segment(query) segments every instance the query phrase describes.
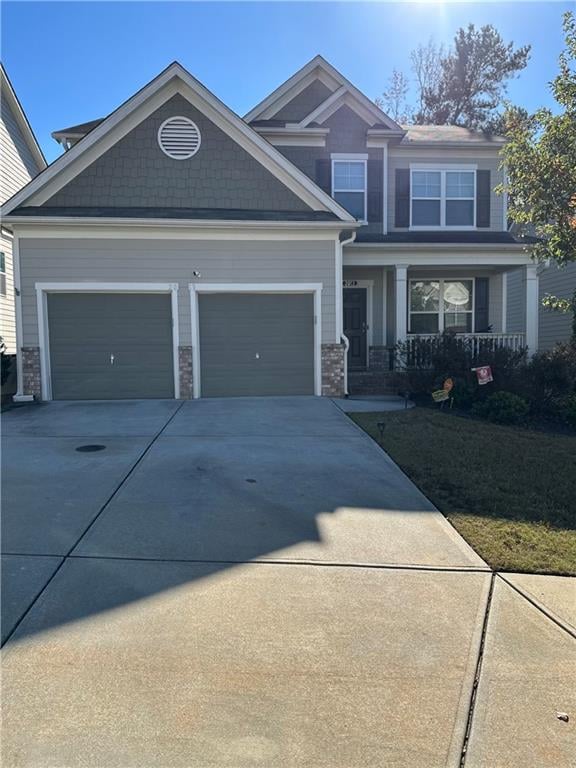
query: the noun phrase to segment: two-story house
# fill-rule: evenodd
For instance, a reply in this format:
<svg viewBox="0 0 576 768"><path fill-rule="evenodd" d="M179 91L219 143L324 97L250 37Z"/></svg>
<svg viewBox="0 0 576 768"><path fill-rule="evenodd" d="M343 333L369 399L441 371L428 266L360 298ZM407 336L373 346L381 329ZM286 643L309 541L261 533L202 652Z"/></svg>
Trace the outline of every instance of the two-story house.
<svg viewBox="0 0 576 768"><path fill-rule="evenodd" d="M446 328L500 345L537 347L538 285L536 269L521 245L506 229L506 200L493 192L502 177L499 156L501 140L453 127L399 126L321 57L316 57L241 119L176 62L104 119L54 132L66 152L3 207L4 223L13 229L17 258L21 398L115 398L317 394L341 396L354 372L387 370L393 345L416 335L434 336ZM526 315L524 327L512 334L507 327L508 271L522 269Z"/></svg>
<svg viewBox="0 0 576 768"><path fill-rule="evenodd" d="M3 66L0 63L0 204L4 203L41 171L46 167L46 162L25 114ZM0 333L8 354L12 355L16 354L16 334L12 248L12 232L7 228L2 227L0 231Z"/></svg>

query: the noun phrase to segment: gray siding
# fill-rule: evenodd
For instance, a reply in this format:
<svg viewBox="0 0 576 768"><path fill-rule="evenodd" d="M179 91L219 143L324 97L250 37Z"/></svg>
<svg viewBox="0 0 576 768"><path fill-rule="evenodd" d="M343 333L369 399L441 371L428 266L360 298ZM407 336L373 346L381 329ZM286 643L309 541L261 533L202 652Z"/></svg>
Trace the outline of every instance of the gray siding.
<svg viewBox="0 0 576 768"><path fill-rule="evenodd" d="M38 172L38 168L28 145L7 101L2 93L3 97L0 101L0 205L11 197L33 178Z"/></svg>
<svg viewBox="0 0 576 768"><path fill-rule="evenodd" d="M100 206L237 208L249 210L309 210L308 206L303 202L225 133L180 95L175 95L94 162L46 202L44 206ZM197 154L186 160L174 160L163 153L157 142L158 128L165 119L182 114L197 123L201 133L201 146Z"/></svg>
<svg viewBox="0 0 576 768"><path fill-rule="evenodd" d="M572 313L553 312L545 309L541 306L539 320L539 349L550 349L555 343L568 341L572 333ZM561 269L554 265L544 269L540 275L539 285L540 299L549 294L563 298L571 298L576 290L576 263L573 263Z"/></svg>
<svg viewBox="0 0 576 768"><path fill-rule="evenodd" d="M507 332L512 333L524 333L526 325L526 289L525 270L522 268L508 271L507 284Z"/></svg>
<svg viewBox="0 0 576 768"><path fill-rule="evenodd" d="M276 120L283 120L289 122L299 122L323 102L331 95L332 91L319 80L315 80L276 113L272 118Z"/></svg>
<svg viewBox="0 0 576 768"><path fill-rule="evenodd" d="M20 241L24 346L38 346L38 333L35 282L74 282L78 281L179 283L179 307L180 345L191 345L190 301L188 288L194 270L201 272L201 282L245 283L312 282L323 283L322 300L322 343L336 343L335 302L335 244L331 241L209 241L106 239L24 239Z"/></svg>
<svg viewBox="0 0 576 768"><path fill-rule="evenodd" d="M396 151L391 148L389 152L388 167L388 227L390 231L407 231L395 226L395 183L396 169L409 168L412 163L436 164L440 166L463 165L477 165L478 170L491 170L491 188L492 186L490 217L490 228L479 231L501 231L505 229L503 221L504 207L504 198L494 193L494 188L503 182L502 172L499 168L500 158L486 156L486 151L479 151L477 157L472 158L468 155L459 157L459 150L437 149L432 157L427 153L418 152L417 147L410 151Z"/></svg>

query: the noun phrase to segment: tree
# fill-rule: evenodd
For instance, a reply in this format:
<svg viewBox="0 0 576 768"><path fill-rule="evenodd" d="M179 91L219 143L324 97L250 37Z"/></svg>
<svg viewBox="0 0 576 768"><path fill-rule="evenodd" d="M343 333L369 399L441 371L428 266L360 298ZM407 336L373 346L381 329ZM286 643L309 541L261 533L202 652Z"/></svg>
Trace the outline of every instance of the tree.
<svg viewBox="0 0 576 768"><path fill-rule="evenodd" d="M432 94L437 90L442 76L442 62L444 55L444 47L436 45L431 38L426 45L420 44L410 53L411 67L415 77L418 89L419 99L415 117L422 122L430 122L428 111L428 103Z"/></svg>
<svg viewBox="0 0 576 768"><path fill-rule="evenodd" d="M507 143L503 149L503 156L508 182L498 190L507 193L509 201L508 214L520 231L538 238L530 247L533 257L540 261L551 259L560 265L576 260L576 21L572 12L564 14L563 25L567 47L560 57L560 72L549 86L560 109L556 115L549 109L542 108L531 115L517 108L509 107L505 115Z"/></svg>
<svg viewBox="0 0 576 768"><path fill-rule="evenodd" d="M527 65L531 46L524 46L514 51L513 43L505 44L501 36L492 25L485 25L478 30L470 23L466 29L460 28L455 37L454 46L441 60L441 74L436 86L424 95L425 112L423 117L435 124L461 125L473 129L483 129L493 120L498 106L502 101L508 80Z"/></svg>
<svg viewBox="0 0 576 768"><path fill-rule="evenodd" d="M375 100L376 104L380 108L396 121L400 123L405 123L409 121L409 117L406 104L406 98L409 87L409 82L406 76L399 70L393 69L392 74L388 81L387 87L383 91L382 95Z"/></svg>
<svg viewBox="0 0 576 768"><path fill-rule="evenodd" d="M466 29L460 28L456 34L453 46L446 50L430 41L427 45L416 48L411 55L411 68L415 78L418 95L418 104L414 112L414 123L422 124L456 125L478 130L494 131L499 125L498 107L502 103L508 81L527 65L531 46L523 46L515 50L513 43L505 43L496 29L490 24L477 29L472 23Z"/></svg>

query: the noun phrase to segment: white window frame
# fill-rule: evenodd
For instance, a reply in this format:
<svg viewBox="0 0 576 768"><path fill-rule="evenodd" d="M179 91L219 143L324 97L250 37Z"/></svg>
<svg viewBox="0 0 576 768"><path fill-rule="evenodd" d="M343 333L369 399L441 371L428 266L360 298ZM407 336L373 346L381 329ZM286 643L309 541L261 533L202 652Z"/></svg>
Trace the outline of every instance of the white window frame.
<svg viewBox="0 0 576 768"><path fill-rule="evenodd" d="M41 382L41 390L42 400L52 400L52 381L50 363L50 346L47 295L51 293L161 293L170 294L171 298L172 330L172 346L174 389L174 399L180 399L179 348L178 283L118 283L96 282L35 282L40 358Z"/></svg>
<svg viewBox="0 0 576 768"><path fill-rule="evenodd" d="M466 231L476 230L477 184L476 173L478 165L467 165L441 166L434 164L410 164L410 230L421 231L439 230ZM452 172L473 172L474 192L473 198L454 198L446 196L446 174ZM440 173L440 198L421 198L413 196L413 174L420 171L436 172ZM416 225L412 223L413 200L437 200L440 199L440 225ZM446 225L446 204L448 200L473 200L473 225Z"/></svg>
<svg viewBox="0 0 576 768"><path fill-rule="evenodd" d="M408 335L414 336L425 335L423 336L435 335L443 333L445 329L444 318L445 313L443 305L444 299L444 283L449 282L472 281L472 309L463 311L472 314L471 331L466 333L475 334L475 311L476 289L476 277L461 276L455 277L441 277L425 276L427 277L410 278L408 282ZM418 282L435 282L439 283L439 307L437 311L412 311L411 306L411 292L412 284ZM411 314L423 314L438 315L438 331L435 333L415 333L411 331Z"/></svg>
<svg viewBox="0 0 576 768"><path fill-rule="evenodd" d="M358 221L363 224L368 224L367 213L367 199L368 195L367 174L367 168L368 154L364 153L361 154L331 153L331 194L334 199L334 194L339 192L342 193L351 192L355 193L364 192L364 213L363 218ZM364 165L364 189L348 189L344 190L336 189L334 184L335 174L335 165L340 162L361 163Z"/></svg>

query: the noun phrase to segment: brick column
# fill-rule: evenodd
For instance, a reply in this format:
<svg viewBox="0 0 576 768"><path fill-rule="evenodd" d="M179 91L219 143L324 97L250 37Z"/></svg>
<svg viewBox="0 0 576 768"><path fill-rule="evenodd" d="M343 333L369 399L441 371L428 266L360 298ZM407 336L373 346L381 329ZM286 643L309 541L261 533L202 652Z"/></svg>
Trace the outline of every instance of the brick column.
<svg viewBox="0 0 576 768"><path fill-rule="evenodd" d="M38 347L22 347L22 367L23 371L22 376L22 394L29 395L33 395L35 399L42 400L40 357L40 351Z"/></svg>
<svg viewBox="0 0 576 768"><path fill-rule="evenodd" d="M180 399L193 399L193 382L192 359L192 346L180 346L178 350L179 368Z"/></svg>
<svg viewBox="0 0 576 768"><path fill-rule="evenodd" d="M322 395L328 397L343 397L345 393L344 390L344 362L345 348L343 344L322 344L322 351L321 367L322 371Z"/></svg>

